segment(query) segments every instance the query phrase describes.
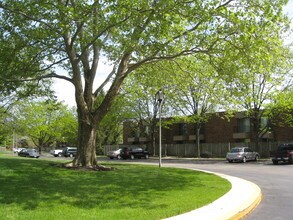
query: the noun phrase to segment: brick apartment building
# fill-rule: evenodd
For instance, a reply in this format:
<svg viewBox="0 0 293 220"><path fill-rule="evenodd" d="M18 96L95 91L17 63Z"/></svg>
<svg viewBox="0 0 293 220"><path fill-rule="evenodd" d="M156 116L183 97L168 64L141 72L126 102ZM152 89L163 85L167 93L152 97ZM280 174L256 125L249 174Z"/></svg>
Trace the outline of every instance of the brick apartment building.
<svg viewBox="0 0 293 220"><path fill-rule="evenodd" d="M242 113L238 113L233 117L228 119L224 117L224 113L214 113L210 118L202 127L200 133L200 143L247 143L252 142L252 135L250 127L250 119ZM162 144L190 144L195 142L194 125L183 123L175 123L166 128L162 127ZM143 145L147 144L151 141L145 135L139 135L146 132L147 128L145 127L141 128L140 127L140 132L134 131L133 126L130 126L130 121L124 123L123 140L123 145ZM270 132L265 133L262 137L261 142L289 142L293 141L293 127L287 127L271 126ZM158 140L158 132L156 132L156 143ZM167 119L162 119L163 125L165 120L169 120Z"/></svg>

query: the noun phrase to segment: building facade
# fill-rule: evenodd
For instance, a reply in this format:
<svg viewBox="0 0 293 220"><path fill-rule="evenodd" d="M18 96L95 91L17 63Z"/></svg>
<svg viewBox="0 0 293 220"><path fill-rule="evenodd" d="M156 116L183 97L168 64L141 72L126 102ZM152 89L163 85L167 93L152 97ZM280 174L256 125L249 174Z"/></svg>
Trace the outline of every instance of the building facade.
<svg viewBox="0 0 293 220"><path fill-rule="evenodd" d="M224 112L219 112L211 115L209 119L205 124L201 126L199 137L201 143L249 143L253 141L252 136L253 138L252 132L250 118L246 117L244 113L236 113L233 117L227 118ZM172 124L167 127L164 126L164 121L171 120L162 118L162 144L188 144L195 143L196 139L195 132L195 127L193 124L181 123L176 123ZM124 123L123 140L123 145L145 145L151 142L158 142L158 132L155 130L153 141L148 134L149 128L146 126L134 130L133 122L128 121ZM293 141L293 127L282 127L274 125L271 125L269 130L258 138L262 142L289 142ZM267 123L266 118L262 119L262 123Z"/></svg>

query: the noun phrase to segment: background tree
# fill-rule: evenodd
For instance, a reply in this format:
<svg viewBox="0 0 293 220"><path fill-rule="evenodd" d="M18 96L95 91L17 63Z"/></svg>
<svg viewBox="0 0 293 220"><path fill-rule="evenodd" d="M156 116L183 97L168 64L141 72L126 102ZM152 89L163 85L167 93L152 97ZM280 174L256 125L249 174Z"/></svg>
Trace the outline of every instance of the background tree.
<svg viewBox="0 0 293 220"><path fill-rule="evenodd" d="M8 129L6 118L7 120L8 114L6 110L6 109L0 107L0 146L7 146L11 144L12 134L13 136L13 134L9 128Z"/></svg>
<svg viewBox="0 0 293 220"><path fill-rule="evenodd" d="M209 64L208 60L200 59L190 56L191 57L175 60L177 61L170 66L169 72L172 72L172 86L165 92L169 94L169 102L178 116L174 118L176 122L182 122L190 124L194 124L194 132L198 156L199 158L201 154L200 147L200 131L203 125L208 121L210 114L219 110L220 106L224 106L225 94L225 87L223 87L224 82L214 68Z"/></svg>
<svg viewBox="0 0 293 220"><path fill-rule="evenodd" d="M15 130L18 134L29 137L33 142L39 149L40 151L45 147L49 147L56 143L57 141L69 144L76 144L77 128L77 122L75 114L66 106L62 105L64 104L47 101L33 102L28 101L26 102L22 102L18 105L13 108L13 115L18 116L14 118Z"/></svg>
<svg viewBox="0 0 293 220"><path fill-rule="evenodd" d="M135 133L134 137L142 137L146 138L147 142L147 148L151 153L155 153L155 138L157 130L158 118L158 104L156 98L156 93L161 89L169 85L166 76L166 69L168 69L168 62L167 61L149 65L147 65L136 70L135 73L128 77L124 82L122 89L122 97L124 101L124 109L121 111L125 112L126 119L129 123ZM171 116L167 106L163 104L163 108L162 114L166 116Z"/></svg>
<svg viewBox="0 0 293 220"><path fill-rule="evenodd" d="M276 42L272 42L266 45L259 45L260 38L266 37L261 34L268 33L269 35L269 30L263 31L258 34L253 35L253 39L246 45L247 48L244 56L241 57L234 62L237 66L234 70L235 78L229 79L227 83L228 89L230 89L231 95L234 99L231 103L235 110L240 111L245 111L247 116L250 120L250 127L252 134L252 139L256 146L256 150L258 150L258 144L263 135L269 131L270 127L269 121L264 122L267 113L265 109L268 103L272 101L274 96L286 87L293 85L287 82L286 78L289 77L288 73L290 57L288 48L281 46Z"/></svg>
<svg viewBox="0 0 293 220"><path fill-rule="evenodd" d="M285 126L285 125L289 126L293 126L293 88L292 86L287 89L284 90L276 95L273 100L275 100L267 106L267 112L266 110L267 115L271 120L271 124L278 126Z"/></svg>
<svg viewBox="0 0 293 220"><path fill-rule="evenodd" d="M237 41L240 46L243 40L248 38L253 34L259 32L258 25L264 25L272 30L269 36L259 41L264 44L278 37L284 23L282 12L282 6L288 2L286 0L278 1L269 0L256 2L248 0L239 2L211 0L206 2L198 1L152 1L146 0L132 1L128 0L82 1L71 0L47 1L23 1L5 0L0 3L1 14L0 25L1 29L0 43L9 42L7 45L17 51L17 59L10 72L5 73L7 79L14 78L29 80L54 77L66 80L74 85L78 116L78 151L72 165L93 166L97 165L96 152L96 131L102 120L111 108L125 78L136 69L146 64L163 60L191 54L210 54L211 57L226 44ZM113 64L113 70L104 82L100 82L100 87L95 87L94 83L99 65L101 55ZM98 107L94 104L100 91L111 78L110 87L105 97ZM10 48L6 49L0 56L5 60L10 54ZM55 67L62 67L66 72L57 72ZM218 52L222 57L226 53Z"/></svg>

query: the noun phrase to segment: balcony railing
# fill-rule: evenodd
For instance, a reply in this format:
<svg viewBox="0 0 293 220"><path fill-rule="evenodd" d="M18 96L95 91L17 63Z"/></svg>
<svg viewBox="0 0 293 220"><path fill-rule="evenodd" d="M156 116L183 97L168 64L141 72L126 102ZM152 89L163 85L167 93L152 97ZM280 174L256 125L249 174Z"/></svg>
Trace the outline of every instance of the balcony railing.
<svg viewBox="0 0 293 220"><path fill-rule="evenodd" d="M233 139L246 139L250 137L249 133L250 134L251 133L244 132L240 132L242 133L233 133Z"/></svg>
<svg viewBox="0 0 293 220"><path fill-rule="evenodd" d="M185 135L176 135L178 136L173 136L173 140L176 141L182 141L187 140L187 136Z"/></svg>
<svg viewBox="0 0 293 220"><path fill-rule="evenodd" d="M189 135L189 140L193 140L192 141L196 140L196 135ZM200 134L199 137L200 140L204 140L205 138L203 134Z"/></svg>

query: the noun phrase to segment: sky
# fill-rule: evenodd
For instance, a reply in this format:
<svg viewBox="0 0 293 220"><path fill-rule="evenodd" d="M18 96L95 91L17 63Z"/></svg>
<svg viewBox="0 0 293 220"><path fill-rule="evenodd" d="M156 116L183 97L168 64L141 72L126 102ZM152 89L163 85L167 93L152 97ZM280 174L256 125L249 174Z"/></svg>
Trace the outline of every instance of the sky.
<svg viewBox="0 0 293 220"><path fill-rule="evenodd" d="M75 106L74 88L72 84L71 83L64 80L59 79L55 79L54 82L53 88L55 91L59 101L63 101L66 104L70 106ZM97 78L95 82L96 86L100 85L106 78L109 73L111 72L112 68L111 66L105 64L106 62L105 60L101 60L99 64L99 70L100 70L97 74ZM288 15L292 20L293 18L293 0L289 0L288 4L287 5L284 9L284 13ZM292 24L292 29L293 27L293 22Z"/></svg>
<svg viewBox="0 0 293 220"><path fill-rule="evenodd" d="M60 79L54 79L53 89L56 93L57 97L59 101L62 101L69 106L76 106L75 102L74 87L70 82ZM94 83L96 87L96 88L103 82L112 70L112 66L104 64L107 62L105 60L101 59L99 63L99 69L97 73L97 76Z"/></svg>

